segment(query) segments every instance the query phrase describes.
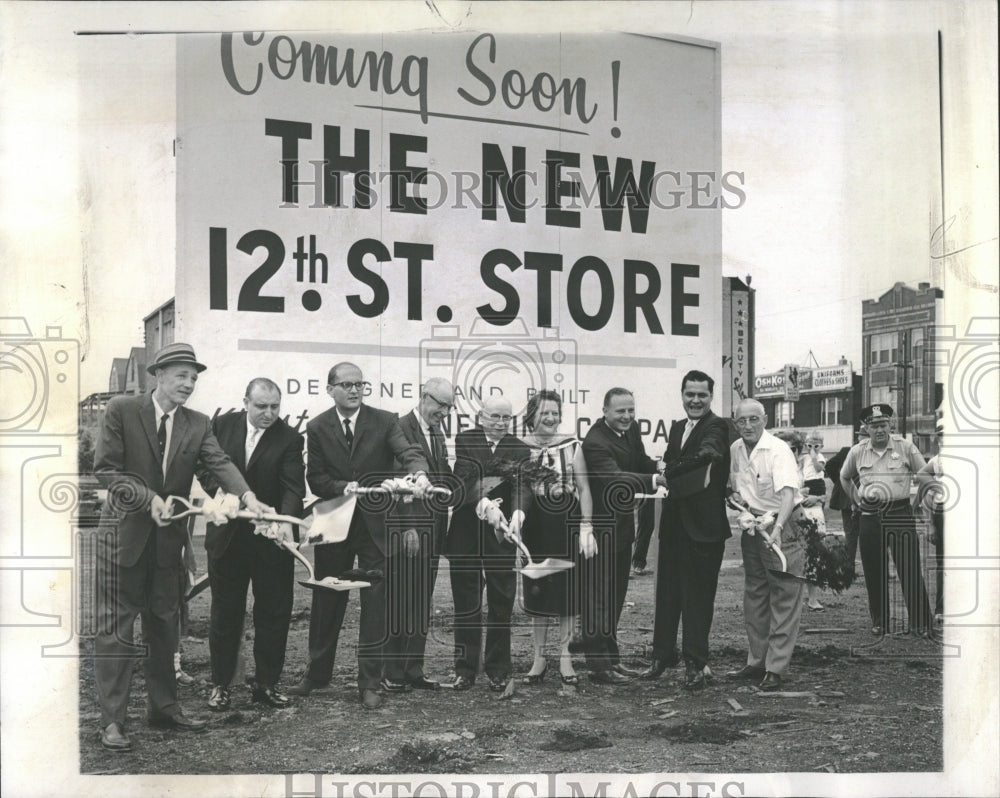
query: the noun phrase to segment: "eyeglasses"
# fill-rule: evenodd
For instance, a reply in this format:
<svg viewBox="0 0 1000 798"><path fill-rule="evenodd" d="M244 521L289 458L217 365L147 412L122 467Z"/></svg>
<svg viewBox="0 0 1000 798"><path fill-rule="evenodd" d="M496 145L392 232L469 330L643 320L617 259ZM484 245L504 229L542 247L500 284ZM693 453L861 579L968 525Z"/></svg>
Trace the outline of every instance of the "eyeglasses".
<svg viewBox="0 0 1000 798"><path fill-rule="evenodd" d="M507 414L484 414L484 418L489 421L496 423L506 423L512 420L512 416Z"/></svg>
<svg viewBox="0 0 1000 798"><path fill-rule="evenodd" d="M371 386L371 383L367 381L363 381L349 382L345 381L343 382L332 383L333 387L338 387L345 391L349 391L352 389L361 392Z"/></svg>
<svg viewBox="0 0 1000 798"><path fill-rule="evenodd" d="M737 427L756 425L762 423L763 419L760 417L754 416L744 418L739 418L735 419L735 423Z"/></svg>
<svg viewBox="0 0 1000 798"><path fill-rule="evenodd" d="M432 400L440 409L445 410L449 412L453 409L454 405L453 403L442 402L435 397L428 393L425 393L424 396Z"/></svg>

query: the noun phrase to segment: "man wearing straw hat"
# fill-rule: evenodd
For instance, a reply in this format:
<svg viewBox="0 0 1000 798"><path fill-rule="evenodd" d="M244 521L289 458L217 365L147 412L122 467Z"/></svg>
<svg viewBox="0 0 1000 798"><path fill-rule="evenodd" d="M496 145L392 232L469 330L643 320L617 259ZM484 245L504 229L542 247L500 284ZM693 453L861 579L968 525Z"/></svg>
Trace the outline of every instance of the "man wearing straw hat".
<svg viewBox="0 0 1000 798"><path fill-rule="evenodd" d="M205 721L186 717L178 703L173 657L177 645L179 607L181 599L178 570L182 568L181 550L186 539L186 521L171 521L171 510L164 499L171 495L188 497L197 466L203 466L226 492L238 496L247 509L260 515L272 509L260 503L212 433L209 417L183 407L195 388L198 373L205 370L189 344L177 342L160 349L146 369L157 381L151 394L112 398L106 409L96 447L95 474L109 493L102 515L97 564L97 633L94 640L95 683L102 714L101 745L112 751L130 751L131 742L126 732L126 714L135 654L145 655L148 717L151 726L196 732L205 728ZM133 624L141 613L144 649L133 646ZM218 510L209 516L220 524L227 518Z"/></svg>
<svg viewBox="0 0 1000 798"><path fill-rule="evenodd" d="M247 520L235 519L224 525L207 524L205 541L211 597L209 642L213 688L207 704L212 711L227 711L230 707L230 683L235 673L243 628L248 584L253 584L254 676L251 685L251 700L276 708L288 706L289 698L277 687L284 663L293 599L294 559L275 542L294 540L295 530L290 522L272 522L267 535L255 534L261 530ZM213 421L213 430L220 444L261 500L273 505L279 514L297 517L301 514L305 492L303 437L280 418L281 389L272 380L258 376L248 384L243 401L245 410L223 414ZM218 485L209 469L199 468L198 480L211 496Z"/></svg>

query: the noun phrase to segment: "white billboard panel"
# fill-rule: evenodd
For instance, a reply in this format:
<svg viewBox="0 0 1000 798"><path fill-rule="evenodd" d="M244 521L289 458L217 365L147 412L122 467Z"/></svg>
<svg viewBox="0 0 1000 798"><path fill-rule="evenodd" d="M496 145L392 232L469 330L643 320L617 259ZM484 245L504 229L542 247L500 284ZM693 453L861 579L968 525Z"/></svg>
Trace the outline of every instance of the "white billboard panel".
<svg viewBox="0 0 1000 798"><path fill-rule="evenodd" d="M208 412L238 406L246 381L259 375L273 378L285 391L283 410L297 427L331 405L325 390L327 372L338 360L358 363L373 388L368 403L405 413L417 402L421 382L435 373L450 377L459 392L451 432L470 426L482 397L502 391L520 411L533 390L548 388L563 392L565 430L583 432L599 414L604 391L617 384L632 388L651 448L665 445L665 425L680 412L679 383L688 368L711 371L721 362L721 209L742 203L742 177L720 173L719 49L710 43L625 34L577 35L408 34L376 35L259 34L187 35L178 38L178 193L177 338L191 342L207 366L192 404Z"/></svg>

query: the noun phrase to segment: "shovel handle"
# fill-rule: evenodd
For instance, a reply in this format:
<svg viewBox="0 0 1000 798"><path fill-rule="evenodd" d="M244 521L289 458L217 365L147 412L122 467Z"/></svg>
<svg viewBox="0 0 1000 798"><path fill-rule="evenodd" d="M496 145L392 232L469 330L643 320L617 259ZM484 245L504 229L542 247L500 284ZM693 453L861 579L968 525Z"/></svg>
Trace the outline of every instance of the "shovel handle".
<svg viewBox="0 0 1000 798"><path fill-rule="evenodd" d="M299 562L303 564L308 572L311 581L315 581L315 573L311 562L301 553L296 545L289 541L281 541L280 545L295 557Z"/></svg>
<svg viewBox="0 0 1000 798"><path fill-rule="evenodd" d="M515 544L524 554L527 560L527 565L530 566L534 565L530 553L519 534L515 534L511 532L507 523L504 522L500 524L501 531L513 538Z"/></svg>
<svg viewBox="0 0 1000 798"><path fill-rule="evenodd" d="M357 486L344 491L346 495L358 494L389 495L413 495L414 491L412 489L398 488L390 490L379 485L368 487ZM426 490L425 495L440 495L446 499L451 499L452 492L448 487L432 486Z"/></svg>
<svg viewBox="0 0 1000 798"><path fill-rule="evenodd" d="M166 498L165 502L168 508L172 509L174 503L178 503L187 509L180 513L171 513L168 520L177 520L192 515L199 515L203 513L203 509L194 505L190 500L179 496L171 495Z"/></svg>
<svg viewBox="0 0 1000 798"><path fill-rule="evenodd" d="M783 571L787 572L787 560L780 547L774 541L772 537L762 530L758 530L757 534L763 537L766 544L779 558L781 562ZM759 517L760 513L755 513L748 505L739 503L731 499L731 497L727 497L726 502L729 507L733 509L741 512L745 511Z"/></svg>
<svg viewBox="0 0 1000 798"><path fill-rule="evenodd" d="M241 510L236 513L237 518L252 520L262 520L270 522L285 522L297 525L306 524L306 520L293 516L275 513L265 513L260 516L248 510ZM166 498L166 502L169 508L176 502L186 508L185 512L171 514L169 520L175 520L192 515L202 515L205 511L203 507L197 507L189 500L179 496L171 495Z"/></svg>

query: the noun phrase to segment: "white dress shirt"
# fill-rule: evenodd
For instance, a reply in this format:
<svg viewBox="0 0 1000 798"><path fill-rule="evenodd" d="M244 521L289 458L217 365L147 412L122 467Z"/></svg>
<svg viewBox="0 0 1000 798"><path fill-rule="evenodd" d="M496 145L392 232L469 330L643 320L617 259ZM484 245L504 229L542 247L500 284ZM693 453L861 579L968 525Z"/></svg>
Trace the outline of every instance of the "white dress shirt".
<svg viewBox="0 0 1000 798"><path fill-rule="evenodd" d="M801 476L794 456L788 445L765 430L749 455L742 437L731 444L730 484L742 497L752 509L758 512L778 511L781 505L780 492L784 487L791 487L796 494L801 487Z"/></svg>

